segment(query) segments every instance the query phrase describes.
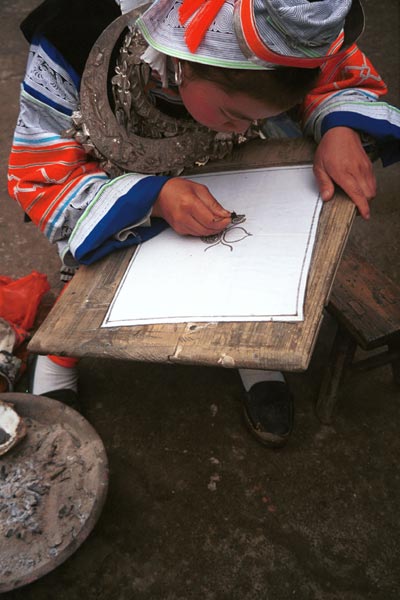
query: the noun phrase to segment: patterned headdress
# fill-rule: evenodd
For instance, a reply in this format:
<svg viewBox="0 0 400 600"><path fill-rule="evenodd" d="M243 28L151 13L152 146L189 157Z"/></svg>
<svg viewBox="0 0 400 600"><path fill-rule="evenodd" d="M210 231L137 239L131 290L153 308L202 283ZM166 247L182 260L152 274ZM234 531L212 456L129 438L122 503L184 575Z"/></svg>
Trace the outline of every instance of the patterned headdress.
<svg viewBox="0 0 400 600"><path fill-rule="evenodd" d="M353 44L362 32L364 24L364 17L360 0L158 0L138 19L137 25L147 42L155 49L166 54L191 61L222 67L245 69L267 69L282 66L294 66L308 68L320 65L334 55L343 52Z"/></svg>

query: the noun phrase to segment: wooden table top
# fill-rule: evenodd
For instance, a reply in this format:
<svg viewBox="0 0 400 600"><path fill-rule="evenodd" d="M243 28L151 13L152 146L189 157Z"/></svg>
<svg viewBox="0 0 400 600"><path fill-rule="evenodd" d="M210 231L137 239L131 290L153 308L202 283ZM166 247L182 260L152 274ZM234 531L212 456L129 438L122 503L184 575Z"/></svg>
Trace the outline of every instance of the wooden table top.
<svg viewBox="0 0 400 600"><path fill-rule="evenodd" d="M308 367L335 275L356 211L353 203L342 193L337 193L334 200L324 205L321 213L307 287L304 311L305 317L303 322L238 322L161 324L108 328L101 328L105 315L132 256L134 248L116 252L89 267L81 267L64 293L29 343L29 350L35 353L82 357L107 357L128 360L215 366L253 368L289 371L302 371ZM311 163L315 146L310 140L299 139L281 141L255 142L239 147L230 160L207 164L207 172Z"/></svg>

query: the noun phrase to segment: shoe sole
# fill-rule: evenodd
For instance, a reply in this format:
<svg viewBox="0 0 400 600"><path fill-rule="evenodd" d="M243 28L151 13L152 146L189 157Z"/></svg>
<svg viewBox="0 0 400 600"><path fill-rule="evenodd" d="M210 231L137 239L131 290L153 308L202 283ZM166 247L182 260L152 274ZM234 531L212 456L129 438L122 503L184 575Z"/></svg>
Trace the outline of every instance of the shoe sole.
<svg viewBox="0 0 400 600"><path fill-rule="evenodd" d="M255 427L247 412L246 408L244 406L243 413L245 422L250 432L253 436L258 441L266 447L273 449L283 448L287 443L289 439L291 434L292 429L286 434L282 436L270 433L258 431Z"/></svg>

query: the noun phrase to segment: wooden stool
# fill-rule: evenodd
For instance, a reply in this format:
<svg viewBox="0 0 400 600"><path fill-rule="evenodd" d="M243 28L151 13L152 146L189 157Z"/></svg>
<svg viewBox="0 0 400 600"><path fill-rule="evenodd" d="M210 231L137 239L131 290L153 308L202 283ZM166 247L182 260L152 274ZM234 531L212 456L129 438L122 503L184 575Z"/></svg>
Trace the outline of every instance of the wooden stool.
<svg viewBox="0 0 400 600"><path fill-rule="evenodd" d="M363 258L350 246L342 259L336 276L327 310L337 320L338 328L331 352L330 360L324 375L316 407L317 416L322 423L330 424L337 399L338 388L346 369L362 371L391 363L395 384L400 385L400 287ZM365 351L386 347L382 351L362 360L354 361L354 355L358 345Z"/></svg>

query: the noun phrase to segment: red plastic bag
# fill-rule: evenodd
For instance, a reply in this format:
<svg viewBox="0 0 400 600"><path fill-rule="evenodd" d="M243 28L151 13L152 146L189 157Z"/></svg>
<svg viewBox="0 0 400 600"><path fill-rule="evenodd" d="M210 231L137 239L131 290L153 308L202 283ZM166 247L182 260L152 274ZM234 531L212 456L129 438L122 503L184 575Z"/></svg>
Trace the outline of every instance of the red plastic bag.
<svg viewBox="0 0 400 600"><path fill-rule="evenodd" d="M46 275L34 271L28 275L17 280L13 280L6 276L0 276L0 318L4 319L17 328L28 330L32 328L40 301L43 296L50 288Z"/></svg>

